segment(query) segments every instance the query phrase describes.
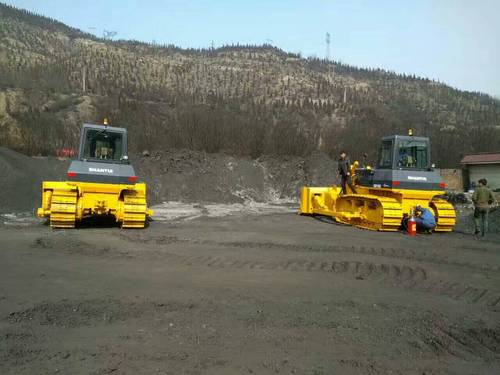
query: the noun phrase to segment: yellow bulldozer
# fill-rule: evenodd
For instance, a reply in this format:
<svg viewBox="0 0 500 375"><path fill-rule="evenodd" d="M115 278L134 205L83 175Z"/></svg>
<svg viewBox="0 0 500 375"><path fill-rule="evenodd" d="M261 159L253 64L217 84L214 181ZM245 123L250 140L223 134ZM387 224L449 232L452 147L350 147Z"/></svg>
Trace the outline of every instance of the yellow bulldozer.
<svg viewBox="0 0 500 375"><path fill-rule="evenodd" d="M428 138L412 136L411 131L409 136L396 135L383 138L379 153L378 162L375 169L368 167L359 168L359 163L355 162L351 167L350 174L356 193L347 186L347 191L344 195L341 188L336 186L328 187L301 187L300 214L307 215L322 215L332 217L338 222L366 229L382 231L397 231L401 226L404 219L410 215L417 205L431 209L436 219L436 232L451 232L455 225L456 214L453 206L442 198L446 187L439 174L430 162L430 142Z"/></svg>
<svg viewBox="0 0 500 375"><path fill-rule="evenodd" d="M46 181L42 183L42 207L36 211L39 218L49 218L51 227L56 228L74 228L76 224L85 218L98 217L113 217L124 228L144 228L147 218L153 215L152 210L147 207L145 183L138 183L134 169L129 162L127 152L127 129L108 126L105 119L104 125L88 124L83 125L81 134L78 158L72 161L68 170L66 181Z"/></svg>

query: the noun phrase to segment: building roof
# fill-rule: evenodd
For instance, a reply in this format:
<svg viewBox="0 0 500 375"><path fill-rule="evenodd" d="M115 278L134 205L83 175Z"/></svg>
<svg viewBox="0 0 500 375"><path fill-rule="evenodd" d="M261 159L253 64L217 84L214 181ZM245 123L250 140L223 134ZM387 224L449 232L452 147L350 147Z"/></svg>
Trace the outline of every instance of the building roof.
<svg viewBox="0 0 500 375"><path fill-rule="evenodd" d="M494 153L485 153L469 154L464 156L460 163L468 165L473 164L500 164L500 152L496 152Z"/></svg>

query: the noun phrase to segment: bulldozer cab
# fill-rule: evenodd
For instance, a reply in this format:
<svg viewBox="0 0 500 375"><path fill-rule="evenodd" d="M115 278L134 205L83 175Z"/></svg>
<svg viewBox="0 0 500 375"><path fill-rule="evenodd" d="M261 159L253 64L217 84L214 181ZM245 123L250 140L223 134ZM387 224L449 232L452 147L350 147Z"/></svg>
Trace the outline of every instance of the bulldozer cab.
<svg viewBox="0 0 500 375"><path fill-rule="evenodd" d="M88 124L84 124L82 129L79 153L79 159L83 161L103 162L112 163L128 163L127 148L127 133L126 129L107 126Z"/></svg>
<svg viewBox="0 0 500 375"><path fill-rule="evenodd" d="M438 171L434 169L430 161L430 140L426 137L405 136L399 135L394 135L382 138L377 165L375 169L365 169L361 168L356 170L357 181L361 186L370 187L402 189L423 190L431 191L444 189L444 185Z"/></svg>
<svg viewBox="0 0 500 375"><path fill-rule="evenodd" d="M430 143L428 138L424 137L402 136L397 135L383 138L379 153L379 158L377 167L378 169L409 170L429 170L431 166L430 161Z"/></svg>

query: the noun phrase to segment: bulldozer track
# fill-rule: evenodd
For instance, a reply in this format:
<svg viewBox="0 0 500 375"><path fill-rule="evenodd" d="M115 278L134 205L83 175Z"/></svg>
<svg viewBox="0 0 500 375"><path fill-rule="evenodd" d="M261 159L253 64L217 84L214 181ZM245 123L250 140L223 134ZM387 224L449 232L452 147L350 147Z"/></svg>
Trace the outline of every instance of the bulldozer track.
<svg viewBox="0 0 500 375"><path fill-rule="evenodd" d="M144 194L140 194L135 191L125 191L124 194L123 201L124 213L123 217L122 228L144 228L146 220L147 210L146 198Z"/></svg>
<svg viewBox="0 0 500 375"><path fill-rule="evenodd" d="M431 280L425 268L384 263L378 264L370 262L352 261L320 261L298 260L274 261L242 260L228 257L200 256L186 256L169 253L164 255L177 264L191 266L203 266L218 269L272 270L295 272L323 272L352 277L357 280L372 280L414 291L449 297L457 301L470 304L482 304L492 308L500 307L500 293L484 288L471 286L443 280Z"/></svg>
<svg viewBox="0 0 500 375"><path fill-rule="evenodd" d="M344 217L343 215L335 216L336 220L347 225L351 225L360 228L370 230L397 231L400 226L403 215L401 204L396 199L388 197L371 195L370 196L353 194L355 195L348 195L337 198L337 204L343 204L348 207L347 211L351 212L355 207L365 213L361 218ZM370 205L379 205L378 213L374 218L373 214L367 214ZM357 204L361 202L362 204Z"/></svg>
<svg viewBox="0 0 500 375"><path fill-rule="evenodd" d="M434 211L436 215L437 221L437 225L435 229L436 232L447 232L452 231L455 226L456 222L456 215L454 207L448 202L443 200L434 200L430 202L430 206Z"/></svg>
<svg viewBox="0 0 500 375"><path fill-rule="evenodd" d="M76 189L72 190L54 190L52 194L50 206L50 224L52 228L75 228L78 194Z"/></svg>

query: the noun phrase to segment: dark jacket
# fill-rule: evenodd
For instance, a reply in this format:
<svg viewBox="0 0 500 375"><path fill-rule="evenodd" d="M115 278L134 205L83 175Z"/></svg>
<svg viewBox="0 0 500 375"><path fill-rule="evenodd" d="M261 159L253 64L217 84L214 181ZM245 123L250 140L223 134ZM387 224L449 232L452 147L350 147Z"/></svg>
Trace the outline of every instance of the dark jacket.
<svg viewBox="0 0 500 375"><path fill-rule="evenodd" d="M340 158L338 162L338 172L341 176L346 177L348 176L348 173L350 173L350 166L351 164L349 158L346 156L344 159Z"/></svg>
<svg viewBox="0 0 500 375"><path fill-rule="evenodd" d="M489 189L485 186L478 186L475 190L472 197L472 201L474 202L475 207L480 208L488 208L495 202L495 198L491 190Z"/></svg>

